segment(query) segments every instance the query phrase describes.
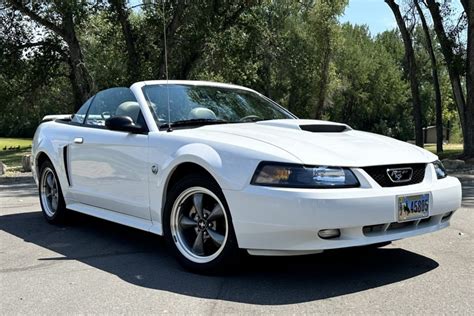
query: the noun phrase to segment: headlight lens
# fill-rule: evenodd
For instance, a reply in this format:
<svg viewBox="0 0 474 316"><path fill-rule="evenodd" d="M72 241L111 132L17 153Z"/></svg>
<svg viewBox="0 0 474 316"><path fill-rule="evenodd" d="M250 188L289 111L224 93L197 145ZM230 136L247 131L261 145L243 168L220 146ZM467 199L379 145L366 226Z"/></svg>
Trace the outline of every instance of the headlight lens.
<svg viewBox="0 0 474 316"><path fill-rule="evenodd" d="M441 161L437 160L438 161L433 162L434 167L436 172L437 178L440 179L445 178L447 175L447 173L445 168Z"/></svg>
<svg viewBox="0 0 474 316"><path fill-rule="evenodd" d="M323 166L308 166L293 164L280 163L262 162L257 168L250 184L268 186L298 188L335 188L358 187L360 186L359 182L351 170L347 168Z"/></svg>

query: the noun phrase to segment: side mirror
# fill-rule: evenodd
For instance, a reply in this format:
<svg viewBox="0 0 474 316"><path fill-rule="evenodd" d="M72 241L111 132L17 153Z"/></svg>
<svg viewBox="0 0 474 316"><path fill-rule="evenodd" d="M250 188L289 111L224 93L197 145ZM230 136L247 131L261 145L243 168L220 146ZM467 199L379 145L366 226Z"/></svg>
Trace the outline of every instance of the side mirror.
<svg viewBox="0 0 474 316"><path fill-rule="evenodd" d="M105 125L108 129L117 131L121 131L133 133L139 133L143 132L143 128L139 125L135 125L132 119L128 116L114 116L116 117L111 117L105 120Z"/></svg>

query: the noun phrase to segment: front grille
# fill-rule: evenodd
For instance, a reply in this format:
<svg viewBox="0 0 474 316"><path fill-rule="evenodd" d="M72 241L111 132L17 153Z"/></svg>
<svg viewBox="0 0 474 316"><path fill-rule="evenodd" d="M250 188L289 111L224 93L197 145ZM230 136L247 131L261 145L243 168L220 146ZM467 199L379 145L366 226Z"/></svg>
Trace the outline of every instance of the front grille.
<svg viewBox="0 0 474 316"><path fill-rule="evenodd" d="M414 164L392 165L388 165L365 167L363 168L380 186L385 187L391 187L408 185L420 183L423 181L425 173L426 164L423 163L419 164ZM406 168L408 167L412 168L413 171L411 180L406 182L393 182L389 177L387 173L387 169L402 168Z"/></svg>
<svg viewBox="0 0 474 316"><path fill-rule="evenodd" d="M394 230L402 229L405 228L415 226L416 222L417 221L410 221L408 222L394 222L389 225L387 229L387 231Z"/></svg>
<svg viewBox="0 0 474 316"><path fill-rule="evenodd" d="M385 224L369 225L363 227L363 234L366 236L374 236L388 233L392 232L396 232L403 229L411 228L424 227L431 222L433 217L429 217L418 220L416 220L405 222L393 222Z"/></svg>
<svg viewBox="0 0 474 316"><path fill-rule="evenodd" d="M386 230L385 224L380 224L376 225L372 225L366 226L363 227L363 231L364 235L369 235L371 234L384 232L385 228Z"/></svg>

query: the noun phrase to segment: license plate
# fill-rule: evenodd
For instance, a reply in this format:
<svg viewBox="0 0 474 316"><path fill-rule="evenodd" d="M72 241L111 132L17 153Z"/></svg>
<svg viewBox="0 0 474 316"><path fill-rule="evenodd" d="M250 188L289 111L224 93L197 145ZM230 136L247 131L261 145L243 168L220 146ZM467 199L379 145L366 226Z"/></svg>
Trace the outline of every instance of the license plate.
<svg viewBox="0 0 474 316"><path fill-rule="evenodd" d="M407 221L414 220L430 216L429 215L429 194L419 194L421 195L398 196L398 222L402 222Z"/></svg>

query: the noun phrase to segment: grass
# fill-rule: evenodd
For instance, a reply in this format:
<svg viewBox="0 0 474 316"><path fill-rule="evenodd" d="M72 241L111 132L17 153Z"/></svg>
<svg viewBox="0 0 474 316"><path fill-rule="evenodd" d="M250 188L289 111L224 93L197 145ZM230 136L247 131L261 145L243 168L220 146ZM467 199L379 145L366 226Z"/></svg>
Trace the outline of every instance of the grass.
<svg viewBox="0 0 474 316"><path fill-rule="evenodd" d="M8 171L21 171L22 168L21 165L22 156L31 152L31 146L32 140L23 138L0 138L0 160L8 167ZM17 148L19 145L21 149L16 149L8 150L8 148L13 147ZM6 146L7 150L4 150Z"/></svg>
<svg viewBox="0 0 474 316"><path fill-rule="evenodd" d="M439 159L446 159L446 158L450 159L454 159L458 157L462 154L463 150L463 144L444 144L443 147L443 152L438 154L436 152L436 144L425 144L424 148L436 154L441 158Z"/></svg>

